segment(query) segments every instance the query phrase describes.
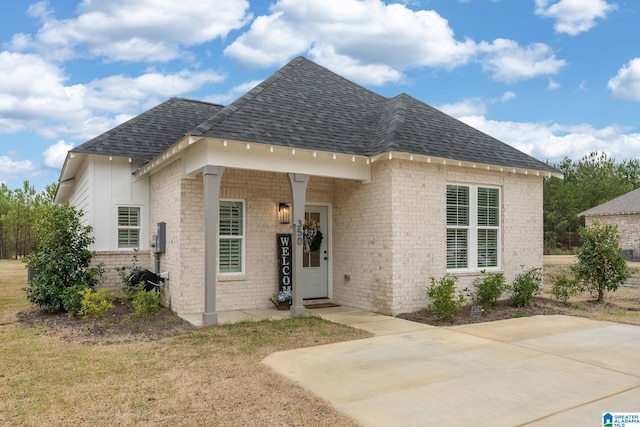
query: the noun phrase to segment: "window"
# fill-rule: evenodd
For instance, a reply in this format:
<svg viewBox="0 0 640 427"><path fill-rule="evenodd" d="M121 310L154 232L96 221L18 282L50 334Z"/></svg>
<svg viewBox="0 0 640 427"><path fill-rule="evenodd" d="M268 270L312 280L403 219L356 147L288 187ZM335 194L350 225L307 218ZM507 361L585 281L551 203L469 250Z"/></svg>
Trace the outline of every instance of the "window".
<svg viewBox="0 0 640 427"><path fill-rule="evenodd" d="M119 206L118 209L118 248L140 248L140 207Z"/></svg>
<svg viewBox="0 0 640 427"><path fill-rule="evenodd" d="M236 273L244 273L244 203L241 201L220 201L219 218L219 272L223 274Z"/></svg>
<svg viewBox="0 0 640 427"><path fill-rule="evenodd" d="M447 269L477 269L499 267L500 229L500 193L498 188L460 185L447 185L446 203L447 227Z"/></svg>

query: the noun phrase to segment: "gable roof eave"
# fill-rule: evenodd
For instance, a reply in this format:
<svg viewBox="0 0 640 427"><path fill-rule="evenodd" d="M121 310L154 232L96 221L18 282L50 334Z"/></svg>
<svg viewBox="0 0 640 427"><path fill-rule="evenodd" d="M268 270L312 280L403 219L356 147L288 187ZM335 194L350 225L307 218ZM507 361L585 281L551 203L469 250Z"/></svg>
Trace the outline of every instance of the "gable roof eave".
<svg viewBox="0 0 640 427"><path fill-rule="evenodd" d="M376 154L369 157L371 163L381 160L403 159L413 161L420 161L425 163L455 166L469 169L518 174L545 177L563 178L563 174L559 171L540 168L530 167L507 166L493 163L486 163L454 159L423 154L419 154L397 151L389 151Z"/></svg>
<svg viewBox="0 0 640 427"><path fill-rule="evenodd" d="M636 213L640 213L640 188L638 188L606 202L584 211L578 214L578 216L591 216L600 215L604 216L617 215L623 215Z"/></svg>
<svg viewBox="0 0 640 427"><path fill-rule="evenodd" d="M210 159L215 159L212 165L233 168L282 173L300 173L342 179L350 179L362 181L370 181L370 161L368 157L348 154L327 152L302 148L293 148L276 145L189 135L179 141L159 156L141 166L133 175L137 177L154 174L179 157L183 160L182 171L185 176L192 176L200 172L202 168L210 164Z"/></svg>

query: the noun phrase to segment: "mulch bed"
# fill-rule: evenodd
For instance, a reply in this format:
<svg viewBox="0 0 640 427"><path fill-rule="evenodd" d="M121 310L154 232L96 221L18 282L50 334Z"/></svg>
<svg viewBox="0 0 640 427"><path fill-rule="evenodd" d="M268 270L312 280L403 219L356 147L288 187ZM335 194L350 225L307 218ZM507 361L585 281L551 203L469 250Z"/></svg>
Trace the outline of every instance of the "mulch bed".
<svg viewBox="0 0 640 427"><path fill-rule="evenodd" d="M108 311L102 319L91 319L87 320L69 317L66 313L51 313L36 307L32 307L18 314L19 322L28 327L42 327L47 334L57 336L68 342L78 342L89 345L114 344L123 344L156 340L195 330L194 326L177 316L168 308L162 306L158 313L149 318L135 316L126 304L116 303L115 309Z"/></svg>
<svg viewBox="0 0 640 427"><path fill-rule="evenodd" d="M461 313L451 320L439 319L428 309L398 315L397 317L407 320L438 326L450 326L493 321L521 317L526 317L538 315L554 315L558 314L571 315L573 311L570 307L566 306L560 302L540 297L535 297L530 306L521 308L513 306L511 301L507 299L498 301L494 308L486 309L482 316L473 316L471 313L471 305L464 306Z"/></svg>

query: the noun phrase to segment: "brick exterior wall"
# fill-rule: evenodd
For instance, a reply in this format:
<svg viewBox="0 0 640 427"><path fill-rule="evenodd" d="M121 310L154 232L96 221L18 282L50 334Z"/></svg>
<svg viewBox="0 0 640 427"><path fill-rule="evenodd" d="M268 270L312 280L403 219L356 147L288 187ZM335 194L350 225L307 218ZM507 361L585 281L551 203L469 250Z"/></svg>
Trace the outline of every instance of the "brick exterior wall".
<svg viewBox="0 0 640 427"><path fill-rule="evenodd" d="M602 224L609 224L617 227L619 235L619 243L622 250L633 250L634 258L637 259L640 255L640 214L618 214L616 215L608 215L586 216L585 219L585 226L591 226L596 221Z"/></svg>
<svg viewBox="0 0 640 427"><path fill-rule="evenodd" d="M177 160L150 177L149 182L150 203L149 208L150 221L149 225L150 235L146 237L150 240L156 232L156 223L161 222L166 222L166 252L160 255L160 271L169 271L170 277L163 287L162 292L163 303L169 306L177 313L188 313L190 309L195 311L198 307L192 302L196 293L202 293L202 287L203 279L199 282L186 280L183 276L182 261L183 256L181 247L182 241L189 238L182 235L181 212L185 203L182 197L181 189L185 182L191 181L182 178L181 161ZM148 259L149 265L154 266L153 251L150 251ZM200 211L194 206L194 216Z"/></svg>
<svg viewBox="0 0 640 427"><path fill-rule="evenodd" d="M115 292L122 289L123 284L116 268L133 265L133 256L136 254L132 251L101 251L95 253L90 265L95 266L102 263L104 268L104 273L98 286L100 288L105 288ZM137 252L138 261L137 265L143 268L149 269L148 263L149 255L148 251Z"/></svg>
<svg viewBox="0 0 640 427"><path fill-rule="evenodd" d="M501 225L502 240L501 265L508 282L521 270L520 266L542 267L542 178L494 171L476 170L395 159L378 161L372 164L372 178L368 183L311 176L307 190L307 203L328 204L332 215L331 248L332 272L330 292L334 302L392 315L415 310L427 306L425 290L431 276L440 277L446 274L446 251L445 200L447 183L487 184L501 187L502 220ZM246 213L245 272L241 275L218 275L216 311L272 307L268 297L277 291L276 233L292 233L292 226L279 224L276 213L279 202L292 202L287 174L233 169L225 169L220 190L220 198L244 200ZM178 160L150 177L150 228L155 234L155 224L163 220L167 225L167 251L161 257L161 271L170 271L171 277L163 291L165 302L171 304L173 310L181 314L202 312L204 304L204 207L202 174L193 179L181 177L181 164ZM477 273L458 274L460 288L470 285ZM153 265L152 254L146 259Z"/></svg>
<svg viewBox="0 0 640 427"><path fill-rule="evenodd" d="M502 249L501 266L507 281L511 281L524 265L528 267L542 267L542 178L538 177L397 160L376 162L372 166L372 180L369 184L341 181L336 182L334 198L334 236L334 269L333 294L336 302L392 315L424 308L428 302L424 291L431 277L439 278L446 274L446 228L445 221L446 185L450 182L493 185L501 187L502 209ZM457 273L459 289L469 286L479 273ZM345 280L344 274L350 275L350 280Z"/></svg>

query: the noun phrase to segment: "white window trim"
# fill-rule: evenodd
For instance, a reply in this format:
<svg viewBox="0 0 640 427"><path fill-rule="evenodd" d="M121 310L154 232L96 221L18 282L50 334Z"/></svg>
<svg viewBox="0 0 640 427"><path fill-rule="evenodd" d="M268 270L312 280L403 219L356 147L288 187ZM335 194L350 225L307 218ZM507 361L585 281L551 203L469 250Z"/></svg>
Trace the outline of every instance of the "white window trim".
<svg viewBox="0 0 640 427"><path fill-rule="evenodd" d="M217 271L218 275L223 277L240 276L244 276L246 273L246 237L247 233L246 224L246 212L247 208L245 199L240 199L220 198L218 204L218 210L220 207L220 202L238 202L242 203L242 229L243 231L242 236L222 236L220 233L220 220L218 217L217 232L217 251L216 255L217 265ZM219 254L220 248L220 240L223 239L236 239L241 241L241 250L242 254L241 259L241 272L220 272L220 258Z"/></svg>
<svg viewBox="0 0 640 427"><path fill-rule="evenodd" d="M497 271L501 270L502 248L502 223L503 201L503 193L501 187L492 185L474 184L452 182L448 182L446 186L452 185L469 187L469 226L447 225L447 229L467 229L467 268L447 268L447 272L455 273L460 272L475 272L483 270L490 271ZM478 188L482 188L497 189L499 197L498 208L498 226L478 226ZM497 230L497 265L494 267L478 267L478 229L493 229ZM445 201L445 213L446 211L446 199Z"/></svg>
<svg viewBox="0 0 640 427"><path fill-rule="evenodd" d="M141 205L129 204L117 204L116 207L116 244L117 250L122 251L133 251L141 249L142 235L142 228L143 208ZM119 226L119 208L137 208L139 211L139 226ZM119 230L135 230L138 229L138 245L135 247L120 247L119 242Z"/></svg>

